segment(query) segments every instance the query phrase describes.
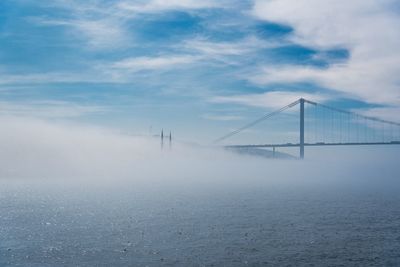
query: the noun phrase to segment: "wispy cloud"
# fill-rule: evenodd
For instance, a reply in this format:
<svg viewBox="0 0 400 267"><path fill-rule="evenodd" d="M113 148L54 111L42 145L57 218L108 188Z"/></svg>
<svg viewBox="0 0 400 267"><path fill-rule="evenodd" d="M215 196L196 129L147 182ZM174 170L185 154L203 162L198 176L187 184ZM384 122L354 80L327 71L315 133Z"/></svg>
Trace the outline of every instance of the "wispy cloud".
<svg viewBox="0 0 400 267"><path fill-rule="evenodd" d="M116 4L118 8L136 13L148 13L159 12L167 10L192 10L199 9L210 8L225 7L225 1L220 1L206 0L202 1L192 0L167 0L169 1L161 0L153 0L142 2L125 0L126 1L121 1Z"/></svg>
<svg viewBox="0 0 400 267"><path fill-rule="evenodd" d="M113 20L101 19L95 20L80 20L70 21L69 25L76 29L77 31L82 33L86 36L89 46L96 49L111 48L111 49L120 47L129 44L130 39L127 31L120 23Z"/></svg>
<svg viewBox="0 0 400 267"><path fill-rule="evenodd" d="M375 73L369 74L368 66L359 65L355 68L354 64L350 70L348 64L333 65L328 68L309 67L297 66L265 67L257 74L252 75L248 79L256 84L262 85L278 83L313 82L323 87L333 89L345 94L351 98L360 99L369 103L374 103L390 105L396 105L400 104L400 95L398 95L398 85L392 80L393 83L390 83L390 77L384 78L390 75L390 71L385 72L386 68L384 66ZM379 87L379 94L377 90Z"/></svg>
<svg viewBox="0 0 400 267"><path fill-rule="evenodd" d="M376 107L378 108L361 109L363 110L358 109L354 111L356 112L365 115L365 116L376 117L400 123L400 119L399 117L400 111L400 107Z"/></svg>
<svg viewBox="0 0 400 267"><path fill-rule="evenodd" d="M323 102L327 100L328 96L323 95L319 94L314 94L303 92L276 91L275 91L258 94L249 94L226 96L219 96L209 99L210 102L215 103L227 103L258 107L270 109L273 108L273 109L280 108L297 100L302 97L312 101Z"/></svg>
<svg viewBox="0 0 400 267"><path fill-rule="evenodd" d="M199 39L189 40L184 43L184 48L191 50L196 51L203 54L211 56L220 55L241 55L250 52L256 45L253 41L239 42L213 42L205 40Z"/></svg>
<svg viewBox="0 0 400 267"><path fill-rule="evenodd" d="M395 105L400 105L400 92L399 88L400 80L400 55L397 50L400 45L400 31L396 30L400 27L400 16L391 10L391 6L396 2L392 0L374 1L357 0L344 2L335 0L322 1L316 0L302 0L294 2L290 0L270 1L256 0L253 10L253 14L260 19L281 23L292 26L294 30L291 40L295 43L320 49L345 48L350 51L350 59L341 65L335 64L323 69L300 66L280 66L276 68L270 65L250 80L260 84L267 84L273 82L288 82L311 81L321 86L346 93L355 98L371 103Z"/></svg>
<svg viewBox="0 0 400 267"><path fill-rule="evenodd" d="M272 41L268 41L262 40L254 36L249 36L237 40L228 42L226 41L211 41L207 39L203 38L199 38L187 40L178 46L182 49L180 50L186 51L189 53L196 53L203 56L210 62L216 61L221 62L228 64L241 65L244 57L249 56L253 56L261 49L266 49L279 47L283 44Z"/></svg>
<svg viewBox="0 0 400 267"><path fill-rule="evenodd" d="M40 4L47 8L55 10L60 9L67 12L68 15L63 17L49 16L45 16L29 17L28 20L38 25L45 26L65 27L73 40L86 41L88 48L97 50L102 49L112 49L124 47L132 41L130 37L128 29L126 25L127 20L132 17L118 9L115 3L108 3L98 0L86 2L72 0L70 1L60 0L54 1L45 1Z"/></svg>
<svg viewBox="0 0 400 267"><path fill-rule="evenodd" d="M32 17L28 20L42 26L56 26L67 27L75 38L80 39L85 38L89 48L96 49L112 49L130 46L135 43L129 24L131 20L136 19L141 15L148 13L157 13L175 10L194 10L198 9L224 7L223 3L218 1L207 1L177 0L164 1L156 0L143 2L139 1L119 0L110 2L97 0L86 2L71 0L72 1L58 0L49 2L45 1L42 5L52 8L64 9L68 11L69 16L65 18L43 17Z"/></svg>
<svg viewBox="0 0 400 267"><path fill-rule="evenodd" d="M134 78L132 74L143 71L171 71L183 68L200 61L205 58L199 55L177 54L169 54L150 57L130 57L115 61L95 61L80 71L53 71L34 73L15 74L4 72L0 72L0 85L35 84L58 83L125 83L132 82Z"/></svg>
<svg viewBox="0 0 400 267"><path fill-rule="evenodd" d="M114 79L110 76L104 76L90 72L93 70L89 70L85 72L69 71L71 72L59 72L55 71L36 73L15 74L5 73L0 73L0 85L13 85L22 84L31 85L35 84L56 83L66 83L95 82L111 82L109 81L118 82L124 82Z"/></svg>
<svg viewBox="0 0 400 267"><path fill-rule="evenodd" d="M143 70L153 70L166 69L174 67L181 67L181 66L193 63L201 58L197 56L185 55L166 55L168 56L144 57L137 57L127 58L117 62L113 63L111 67L114 69L124 70L132 72Z"/></svg>
<svg viewBox="0 0 400 267"><path fill-rule="evenodd" d="M100 114L105 113L110 111L106 107L93 105L86 105L62 101L46 100L48 101L36 101L14 102L0 102L0 115L15 116L31 117L40 118L71 118L80 117L85 115L96 114Z"/></svg>
<svg viewBox="0 0 400 267"><path fill-rule="evenodd" d="M204 114L200 117L207 120L220 121L237 121L245 119L241 116L227 115L209 114Z"/></svg>

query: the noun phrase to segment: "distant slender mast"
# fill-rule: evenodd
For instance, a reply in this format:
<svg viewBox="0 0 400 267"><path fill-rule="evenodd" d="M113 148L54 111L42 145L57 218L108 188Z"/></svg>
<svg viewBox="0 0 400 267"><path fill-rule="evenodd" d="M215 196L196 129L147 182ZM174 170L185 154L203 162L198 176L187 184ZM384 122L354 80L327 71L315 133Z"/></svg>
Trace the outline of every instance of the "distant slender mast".
<svg viewBox="0 0 400 267"><path fill-rule="evenodd" d="M170 130L169 137L169 149L171 149L172 145L172 135Z"/></svg>
<svg viewBox="0 0 400 267"><path fill-rule="evenodd" d="M161 149L163 149L164 143L164 137L163 130L162 128L161 135Z"/></svg>

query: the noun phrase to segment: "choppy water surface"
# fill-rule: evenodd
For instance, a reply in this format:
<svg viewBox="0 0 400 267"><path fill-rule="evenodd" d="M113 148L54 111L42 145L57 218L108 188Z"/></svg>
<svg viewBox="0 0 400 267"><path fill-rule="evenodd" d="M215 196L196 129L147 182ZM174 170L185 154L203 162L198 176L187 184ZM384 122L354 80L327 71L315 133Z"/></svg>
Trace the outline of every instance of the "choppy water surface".
<svg viewBox="0 0 400 267"><path fill-rule="evenodd" d="M44 181L20 182L2 181L0 193L0 266L64 266L68 265L89 266L227 266L300 265L333 266L339 265L354 266L400 266L400 198L396 190L373 186L335 185L302 186L284 183L264 183L259 181L238 185L214 186L203 184L196 186L153 186L149 184L137 186L133 183L92 187L88 184L75 183L71 184L52 183Z"/></svg>

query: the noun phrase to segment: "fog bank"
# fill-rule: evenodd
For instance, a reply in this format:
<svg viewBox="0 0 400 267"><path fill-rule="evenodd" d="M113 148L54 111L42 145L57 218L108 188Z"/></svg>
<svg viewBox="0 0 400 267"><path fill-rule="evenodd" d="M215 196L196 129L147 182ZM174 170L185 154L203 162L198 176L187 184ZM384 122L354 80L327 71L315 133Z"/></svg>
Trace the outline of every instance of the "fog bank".
<svg viewBox="0 0 400 267"><path fill-rule="evenodd" d="M160 186L174 186L174 183L190 185L203 184L227 186L233 184L247 185L254 183L325 184L340 181L346 183L350 181L374 181L378 183L389 180L396 181L400 171L398 164L400 150L397 146L385 147L352 147L306 148L306 160L269 159L260 157L241 155L218 148L185 145L173 140L172 148L166 143L162 151L158 137L124 135L109 129L43 121L29 118L1 117L0 122L2 126L0 133L0 180L21 180L72 181L97 185L102 183L114 184L130 182L138 184L156 184ZM297 150L291 150L290 153L297 154Z"/></svg>

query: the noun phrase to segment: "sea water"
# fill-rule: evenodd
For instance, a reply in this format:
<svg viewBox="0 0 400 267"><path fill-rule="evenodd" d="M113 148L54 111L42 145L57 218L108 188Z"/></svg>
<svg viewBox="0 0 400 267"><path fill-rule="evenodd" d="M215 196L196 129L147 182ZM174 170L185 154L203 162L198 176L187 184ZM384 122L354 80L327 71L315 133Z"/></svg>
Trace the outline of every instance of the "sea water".
<svg viewBox="0 0 400 267"><path fill-rule="evenodd" d="M400 218L399 169L396 158L379 159L372 156L352 161L329 158L303 161L254 159L247 157L243 162L224 160L224 166L219 167L216 162L206 165L206 160L193 172L189 168L179 173L176 167L181 165L182 161L172 162L173 167L160 167L165 174L158 177L143 172L127 174L133 178L115 179L99 182L94 179L67 180L54 178L38 179L0 179L0 266L341 266L400 266ZM137 175L148 175L147 179L136 180Z"/></svg>

